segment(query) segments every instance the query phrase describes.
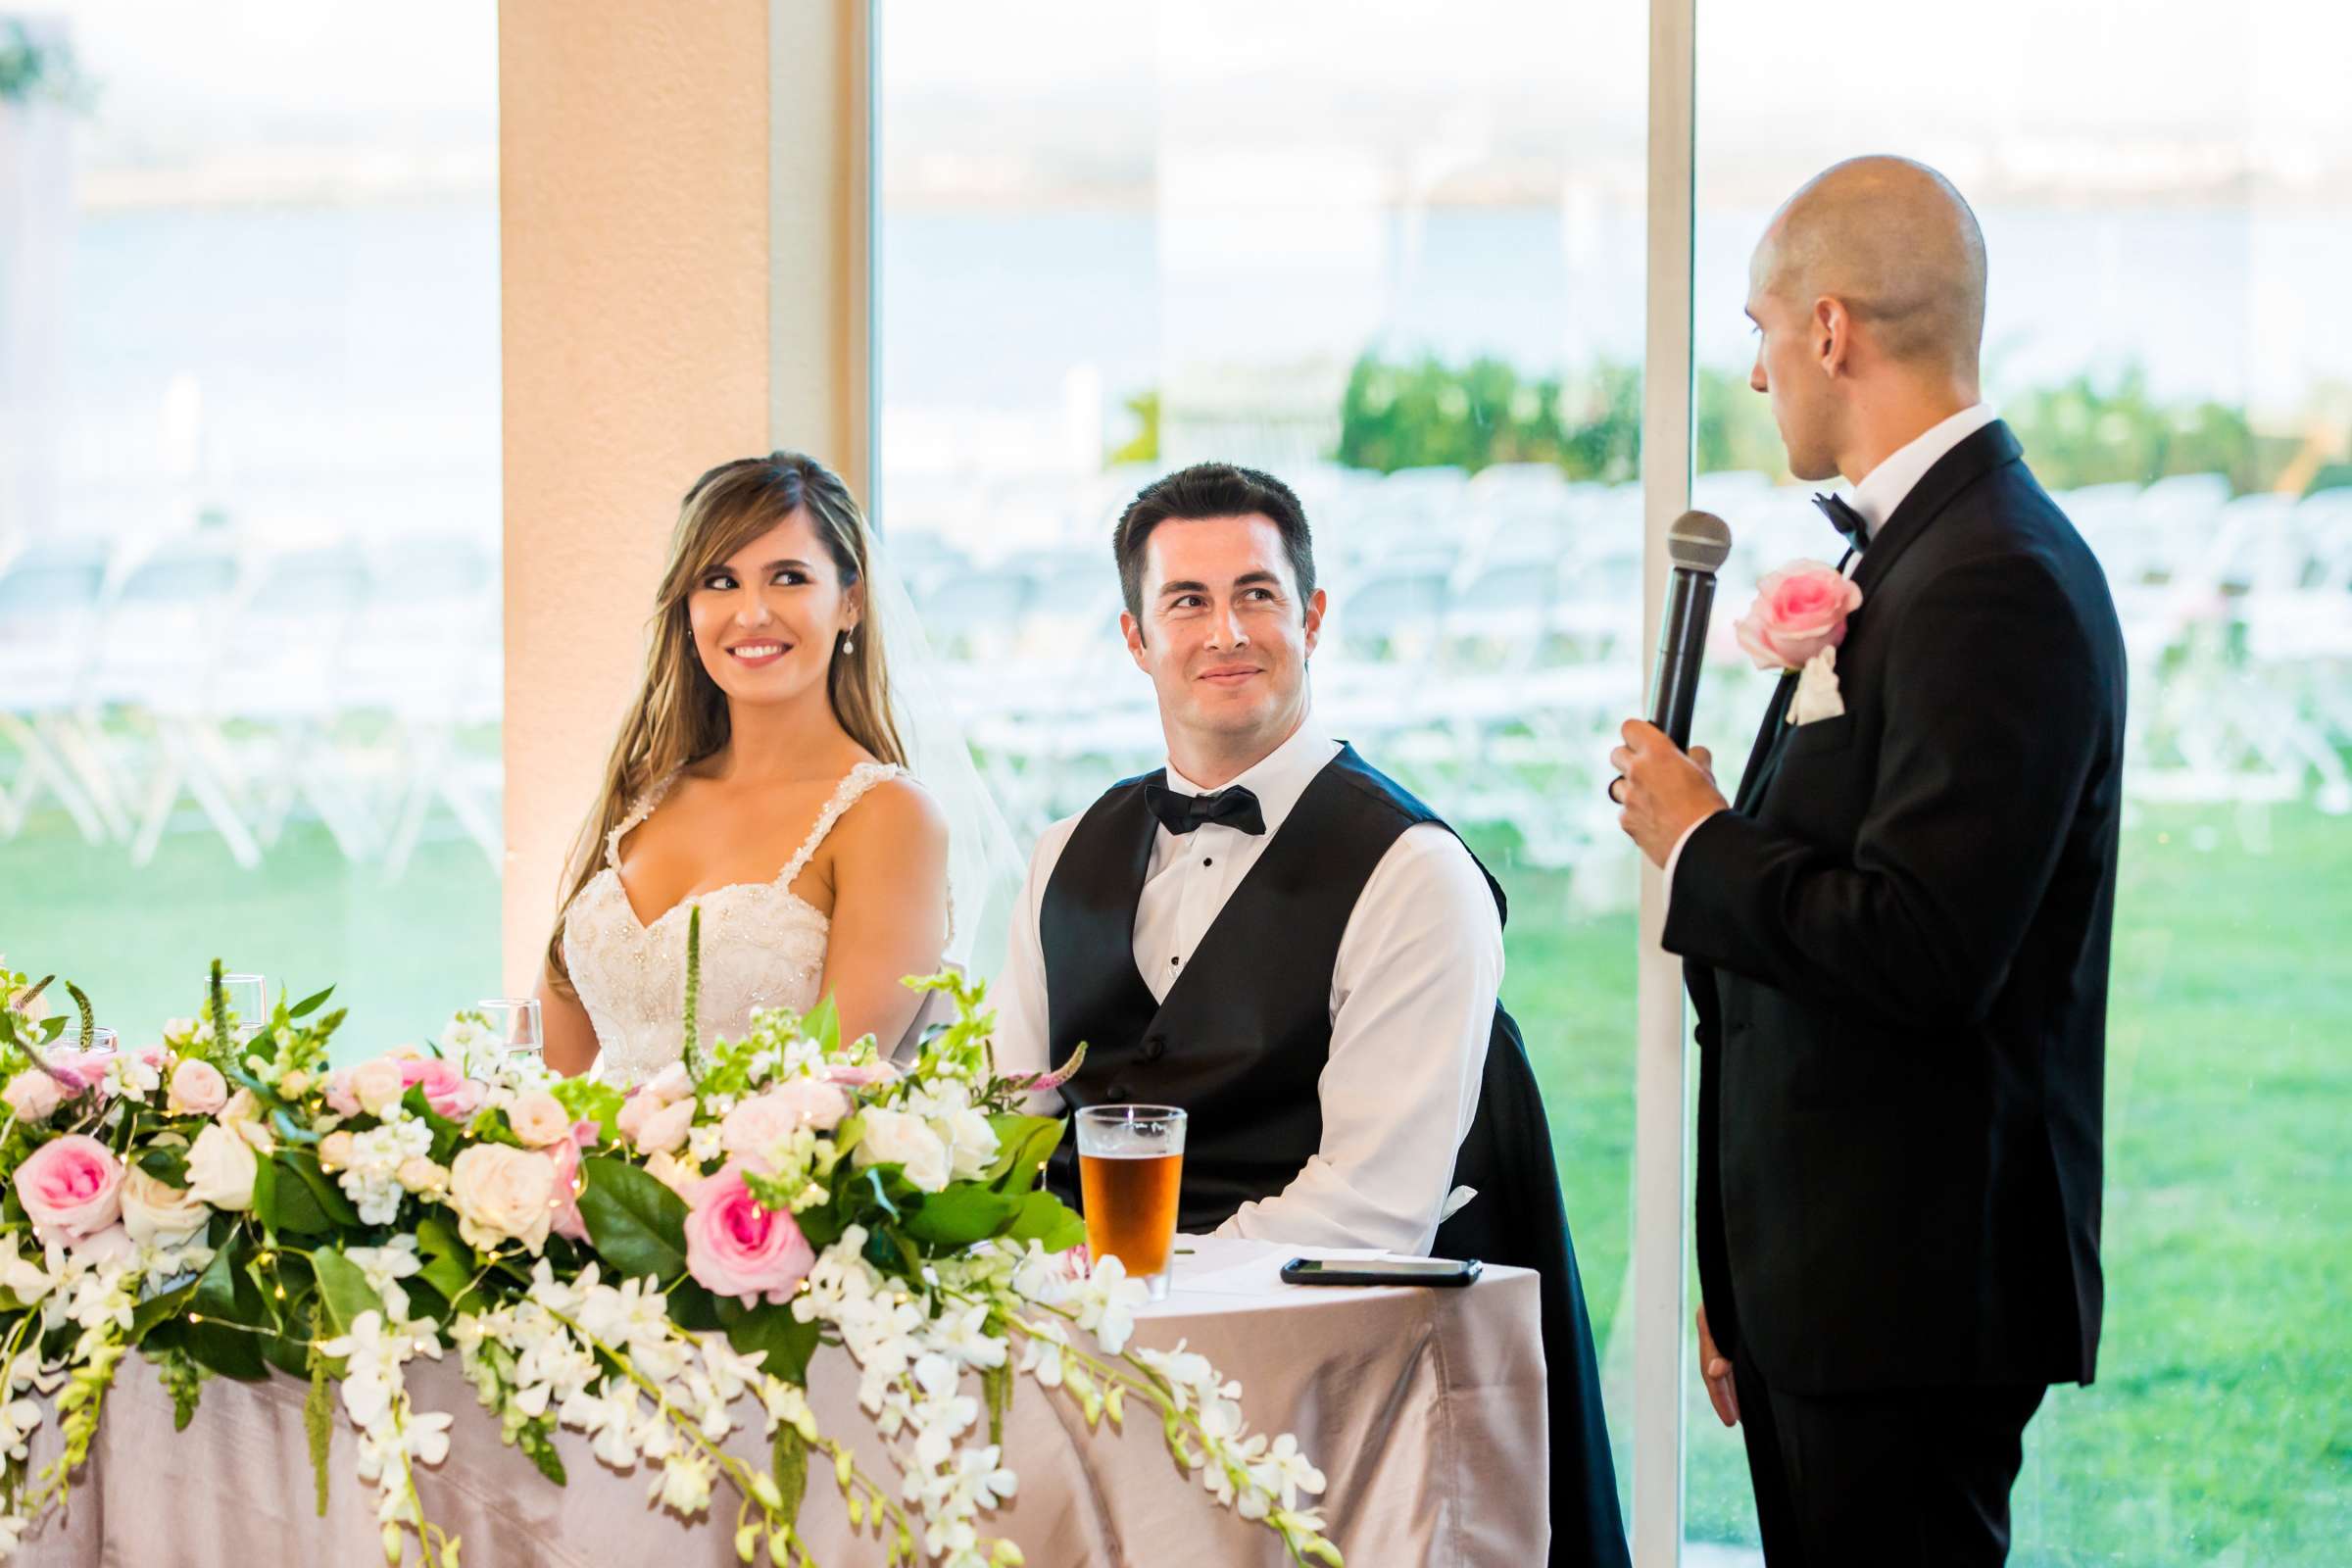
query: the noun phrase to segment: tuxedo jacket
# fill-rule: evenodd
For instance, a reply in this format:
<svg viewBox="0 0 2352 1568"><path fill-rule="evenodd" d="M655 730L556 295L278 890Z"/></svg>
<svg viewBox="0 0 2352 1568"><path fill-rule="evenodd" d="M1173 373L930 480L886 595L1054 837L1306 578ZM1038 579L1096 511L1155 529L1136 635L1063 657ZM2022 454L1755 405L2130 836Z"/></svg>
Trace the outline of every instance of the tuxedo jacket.
<svg viewBox="0 0 2352 1568"><path fill-rule="evenodd" d="M1969 435L1932 466L1873 537L1853 575L1864 596L1835 660L1844 713L1794 726L1785 721L1796 677L1785 677L1769 708L1732 808L1705 820L1685 843L1670 897L1664 946L1685 957L1699 1053L1697 1256L1710 1326L1725 1354L1743 1342L1769 1383L1804 1394L2091 1381L2099 1334L2104 1031L2120 818L2126 690L2123 642L2101 568L2031 471L2005 423Z"/></svg>

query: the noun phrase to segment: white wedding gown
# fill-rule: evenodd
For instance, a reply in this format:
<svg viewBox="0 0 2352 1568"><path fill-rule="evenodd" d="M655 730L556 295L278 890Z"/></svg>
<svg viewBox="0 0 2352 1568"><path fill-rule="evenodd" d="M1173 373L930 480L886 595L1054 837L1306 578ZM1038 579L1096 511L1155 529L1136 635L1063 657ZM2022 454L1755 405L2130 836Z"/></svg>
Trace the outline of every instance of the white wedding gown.
<svg viewBox="0 0 2352 1568"><path fill-rule="evenodd" d="M699 1029L704 1038L741 1039L757 1006L807 1010L816 1004L826 960L829 918L789 889L837 821L868 789L905 771L889 763L861 763L842 779L800 849L770 882L730 884L681 902L646 925L640 921L619 879L619 841L654 811L674 780L674 774L647 792L607 838L605 865L575 899L564 922L564 954L573 985L599 1038L601 1077L625 1088L642 1083L681 1056L687 907L702 907Z"/></svg>

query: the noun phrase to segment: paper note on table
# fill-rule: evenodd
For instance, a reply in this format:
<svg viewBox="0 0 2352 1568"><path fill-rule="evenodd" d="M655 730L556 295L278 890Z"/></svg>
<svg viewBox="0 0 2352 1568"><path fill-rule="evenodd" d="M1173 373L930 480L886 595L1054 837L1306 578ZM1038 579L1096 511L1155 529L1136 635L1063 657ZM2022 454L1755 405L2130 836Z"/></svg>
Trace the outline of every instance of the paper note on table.
<svg viewBox="0 0 2352 1568"><path fill-rule="evenodd" d="M1282 1265L1293 1257L1371 1259L1392 1255L1387 1250L1376 1248L1349 1249L1292 1245L1230 1237L1177 1237L1172 1290L1175 1295L1200 1294L1265 1296L1297 1288L1285 1285L1279 1278Z"/></svg>

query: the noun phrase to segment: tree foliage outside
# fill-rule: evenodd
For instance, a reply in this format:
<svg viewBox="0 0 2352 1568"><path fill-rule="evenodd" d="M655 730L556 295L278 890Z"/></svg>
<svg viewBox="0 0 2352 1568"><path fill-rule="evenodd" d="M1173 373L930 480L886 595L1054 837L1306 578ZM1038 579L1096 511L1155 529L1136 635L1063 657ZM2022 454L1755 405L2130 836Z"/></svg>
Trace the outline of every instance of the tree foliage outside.
<svg viewBox="0 0 2352 1568"><path fill-rule="evenodd" d="M1500 359L1481 358L1459 367L1431 356L1396 362L1368 352L1352 368L1343 399L1337 462L1383 472L1440 465L1472 472L1501 463L1553 463L1571 479L1622 483L1638 478L1642 387L1639 368L1604 361L1574 376L1530 376ZM2038 477L2054 490L2113 481L2146 483L2171 474L2223 473L2237 494L2277 488L2317 437L2258 434L2241 409L2211 401L2165 402L2149 394L2144 372L2134 366L2105 380L2087 373L2005 400L2003 415L2025 445ZM1747 468L1786 477L1785 455L1767 404L1740 372L1701 368L1694 388L1696 468L1702 472ZM2352 449L2352 426L2323 447Z"/></svg>

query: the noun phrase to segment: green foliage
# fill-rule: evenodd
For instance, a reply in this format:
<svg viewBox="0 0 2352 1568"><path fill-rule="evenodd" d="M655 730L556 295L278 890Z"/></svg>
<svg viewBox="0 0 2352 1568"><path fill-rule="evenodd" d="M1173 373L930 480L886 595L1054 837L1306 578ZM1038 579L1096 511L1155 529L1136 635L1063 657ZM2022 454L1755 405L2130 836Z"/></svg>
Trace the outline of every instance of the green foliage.
<svg viewBox="0 0 2352 1568"><path fill-rule="evenodd" d="M2171 474L2218 472L2229 476L2233 494L2272 488L2301 443L2256 435L2243 410L2213 402L2162 404L2148 395L2144 371L2133 366L2105 385L2084 374L2054 387L2035 389L2006 402L2003 415L2026 448L2028 460L2046 486L2060 488L2118 481L2143 484Z"/></svg>
<svg viewBox="0 0 2352 1568"><path fill-rule="evenodd" d="M314 1467L317 1515L326 1517L329 1497L329 1460L333 1420L333 1398L328 1360L314 1348L309 1358L309 1388L304 1406L304 1419L310 1456Z"/></svg>
<svg viewBox="0 0 2352 1568"><path fill-rule="evenodd" d="M326 1319L322 1326L330 1338L348 1334L359 1317L368 1311L383 1312L383 1302L359 1266L348 1259L339 1250L328 1248L318 1250L311 1257L318 1284L319 1304Z"/></svg>
<svg viewBox="0 0 2352 1568"><path fill-rule="evenodd" d="M553 1096L575 1120L593 1120L597 1125L599 1143L612 1143L618 1139L617 1116L626 1096L617 1086L598 1080L581 1076L560 1079L550 1090Z"/></svg>
<svg viewBox="0 0 2352 1568"><path fill-rule="evenodd" d="M1638 477L1642 384L1639 368L1602 361L1573 377L1527 377L1506 362L1483 358L1458 367L1431 357L1400 364L1368 353L1353 366L1343 399L1337 462L1385 472L1429 466L1457 466L1470 473L1498 463L1554 463L1570 479L1626 482ZM2167 403L2150 396L2143 370L2132 366L2106 381L2087 374L2003 398L2003 412L2042 483L2059 490L2111 481L2146 483L2173 474L2219 472L2228 476L2233 493L2274 489L2305 444L2305 437L2259 435L2243 410L2211 401ZM1694 377L1694 458L1697 472L1746 469L1786 477L1786 456L1767 399L1751 389L1744 372L1701 367Z"/></svg>
<svg viewBox="0 0 2352 1568"><path fill-rule="evenodd" d="M172 1398L174 1431L185 1431L200 1403L202 1383L211 1375L181 1348L151 1344L143 1348L143 1353L156 1368L161 1384Z"/></svg>
<svg viewBox="0 0 2352 1568"><path fill-rule="evenodd" d="M466 1298L472 1294L471 1284L477 1264L474 1252L452 1226L436 1215L428 1214L421 1218L416 1229L420 1266L418 1276L457 1310L466 1309Z"/></svg>
<svg viewBox="0 0 2352 1568"><path fill-rule="evenodd" d="M807 1490L808 1455L808 1443L790 1421L778 1423L773 1445L771 1470L782 1501L774 1511L786 1527L796 1524L799 1509Z"/></svg>
<svg viewBox="0 0 2352 1568"><path fill-rule="evenodd" d="M580 1162L585 1184L578 1197L578 1206L594 1247L618 1279L650 1277L665 1282L679 1279L686 1270L684 1229L687 1207L674 1192L640 1168L621 1159L592 1155Z"/></svg>
<svg viewBox="0 0 2352 1568"><path fill-rule="evenodd" d="M1105 460L1110 465L1157 463L1160 454L1161 399L1157 389L1148 389L1123 400L1122 406L1137 418L1137 432L1126 441L1110 450Z"/></svg>
<svg viewBox="0 0 2352 1568"><path fill-rule="evenodd" d="M89 92L69 47L45 44L36 40L23 21L0 18L0 107L45 99L74 105L87 102Z"/></svg>
<svg viewBox="0 0 2352 1568"><path fill-rule="evenodd" d="M1410 365L1389 363L1369 353L1352 367L1342 404L1342 427L1335 459L1346 466L1388 470L1446 465L1472 472L1498 463L1554 463L1573 478L1622 482L1638 476L1641 378L1636 368L1602 363L1571 384L1558 377L1526 378L1506 362L1485 357L1456 369L1428 355Z"/></svg>
<svg viewBox="0 0 2352 1568"><path fill-rule="evenodd" d="M807 1366L818 1344L822 1325L814 1321L802 1321L793 1314L789 1303L764 1303L746 1308L729 1301L718 1308L729 1345L743 1355L764 1352L763 1370L796 1384L805 1383Z"/></svg>

